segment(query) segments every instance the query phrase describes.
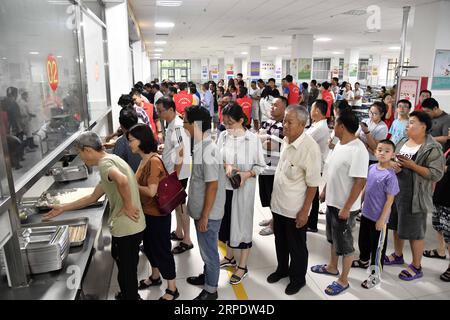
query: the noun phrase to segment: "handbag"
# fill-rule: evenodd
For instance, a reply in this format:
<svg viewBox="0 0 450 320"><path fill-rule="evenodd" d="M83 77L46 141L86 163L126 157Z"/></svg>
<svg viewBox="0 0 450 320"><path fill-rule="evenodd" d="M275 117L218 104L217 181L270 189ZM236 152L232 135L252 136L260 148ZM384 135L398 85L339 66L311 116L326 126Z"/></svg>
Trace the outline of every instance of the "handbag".
<svg viewBox="0 0 450 320"><path fill-rule="evenodd" d="M231 177L229 177L230 182L233 189L238 189L240 187L241 183L241 177L237 170L232 170L233 173Z"/></svg>
<svg viewBox="0 0 450 320"><path fill-rule="evenodd" d="M183 203L186 199L187 195L181 183L178 179L176 171L170 174L168 172L164 164L161 159L161 163L162 163L167 176L159 182L158 186L157 193L155 197L156 202L161 215L169 215L172 211Z"/></svg>

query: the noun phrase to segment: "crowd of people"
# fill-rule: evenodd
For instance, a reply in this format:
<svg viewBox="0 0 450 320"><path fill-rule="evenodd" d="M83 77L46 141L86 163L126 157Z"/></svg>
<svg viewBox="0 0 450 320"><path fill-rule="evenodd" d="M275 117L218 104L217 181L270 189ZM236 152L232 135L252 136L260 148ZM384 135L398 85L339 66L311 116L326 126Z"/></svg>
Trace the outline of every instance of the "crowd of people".
<svg viewBox="0 0 450 320"><path fill-rule="evenodd" d="M448 194L450 183L449 162L450 118L426 89L421 93L419 105L414 108L409 100L394 101L390 92L371 104L367 119L360 120L353 110L360 106L364 93L359 84L346 83L340 86L336 77L320 84L314 80L309 83L295 84L290 74L283 79L281 87L277 87L275 79L252 81L247 88L241 73L236 78L225 81L203 83L199 91L194 83L136 83L130 93L120 96L120 128L104 142L93 132L84 132L76 142L81 158L87 165L99 167L100 181L93 194L67 205L56 205L45 217L49 219L66 211L87 206L105 193L110 201L110 223L112 238L112 255L117 264L120 289L116 299L140 299L138 291L167 282L167 288L161 299L172 300L179 297L174 256L194 248L190 231L191 219L195 225L197 241L204 266L198 275L186 278L188 283L204 287L195 300L217 300L220 268L232 267L234 271L229 281L231 285L239 284L249 273L248 259L251 252L253 236L254 204L256 200L272 212L272 219L261 222L263 236L274 233L277 267L266 279L269 284L286 277L290 280L284 292L289 295L297 293L306 283L305 277L308 270L307 233L318 231L319 202L326 202L326 237L331 246L328 263L309 267L312 272L338 277L324 289L327 295L337 295L349 288L348 276L352 268L370 268L370 275L361 285L368 289L380 285L383 266L404 263L403 253L405 240L409 241L413 261L399 274L399 279L409 281L422 277L421 257L446 258L445 245L450 251L450 206ZM158 203L158 185L174 172L183 188L188 190L188 197L175 209L176 229L171 232L171 215L162 213ZM429 213L437 234L436 249L424 250L424 240ZM137 270L141 242L143 251L152 267L148 278L138 281ZM358 219L360 224L358 240L359 257L355 257L353 231ZM394 253L386 254L388 228L393 230ZM220 259L217 240L226 244L226 254ZM450 267L439 276L442 281L450 282ZM112 154L105 152L105 146L113 147ZM260 198L255 200L257 183ZM179 242L172 250L171 241ZM342 256L342 270L337 267Z"/></svg>

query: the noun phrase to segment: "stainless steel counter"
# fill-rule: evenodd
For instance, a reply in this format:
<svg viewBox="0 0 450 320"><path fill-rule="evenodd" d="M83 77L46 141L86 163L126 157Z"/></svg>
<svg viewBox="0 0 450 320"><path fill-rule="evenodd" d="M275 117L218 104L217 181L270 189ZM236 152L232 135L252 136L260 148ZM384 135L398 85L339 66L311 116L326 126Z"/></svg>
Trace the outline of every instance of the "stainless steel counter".
<svg viewBox="0 0 450 320"><path fill-rule="evenodd" d="M107 200L102 207L91 208L68 212L67 211L53 220L62 220L80 217L89 217L89 222L87 235L83 246L71 248L68 256L61 270L43 274L31 275L28 287L12 289L8 287L6 281L0 281L0 299L23 300L23 299L72 300L76 298L81 284L82 278L87 270L88 264L97 235L102 229L103 217L107 207ZM50 189L61 189L83 187L93 187L99 182L98 173L95 172L90 174L87 180L77 181L66 183L54 183ZM26 223L36 223L41 222L43 214L36 214L29 217Z"/></svg>

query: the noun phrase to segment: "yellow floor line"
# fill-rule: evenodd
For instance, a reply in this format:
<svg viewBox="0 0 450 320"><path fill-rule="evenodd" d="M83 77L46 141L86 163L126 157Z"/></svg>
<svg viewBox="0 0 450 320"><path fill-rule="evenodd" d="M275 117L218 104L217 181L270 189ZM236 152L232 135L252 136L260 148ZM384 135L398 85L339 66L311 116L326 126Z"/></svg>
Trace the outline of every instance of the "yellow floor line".
<svg viewBox="0 0 450 320"><path fill-rule="evenodd" d="M231 285L234 291L235 295L238 300L248 300L248 296L246 292L242 282L236 285ZM220 241L218 241L218 246L222 256L226 256L226 247L224 243ZM230 278L234 272L233 268L228 266L227 270Z"/></svg>

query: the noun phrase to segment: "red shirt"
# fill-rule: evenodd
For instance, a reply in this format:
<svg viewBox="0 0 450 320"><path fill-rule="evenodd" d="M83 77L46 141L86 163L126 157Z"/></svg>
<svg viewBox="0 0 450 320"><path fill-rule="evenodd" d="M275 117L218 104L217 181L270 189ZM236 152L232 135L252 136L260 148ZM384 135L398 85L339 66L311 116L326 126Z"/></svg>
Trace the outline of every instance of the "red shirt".
<svg viewBox="0 0 450 320"><path fill-rule="evenodd" d="M141 106L144 110L149 118L151 127L156 139L157 134L157 130L155 120L153 116L154 114L154 105L150 103L144 102L143 103Z"/></svg>
<svg viewBox="0 0 450 320"><path fill-rule="evenodd" d="M288 96L288 105L297 104L298 104L300 94L299 87L294 84L295 83L290 83L288 86L289 93Z"/></svg>
<svg viewBox="0 0 450 320"><path fill-rule="evenodd" d="M185 114L184 113L184 109L189 106L193 105L193 96L184 90L174 95L174 100L176 107L176 111L181 115Z"/></svg>
<svg viewBox="0 0 450 320"><path fill-rule="evenodd" d="M322 95L322 99L326 101L328 106L326 116L328 118L330 118L331 114L331 109L333 101L333 98L331 92L327 90L323 90L321 94Z"/></svg>
<svg viewBox="0 0 450 320"><path fill-rule="evenodd" d="M252 107L252 100L249 96L245 96L245 97L237 99L237 103L241 106L243 110L246 115L249 122L251 121Z"/></svg>
<svg viewBox="0 0 450 320"><path fill-rule="evenodd" d="M414 111L423 111L422 105L419 103L419 104L415 106Z"/></svg>

